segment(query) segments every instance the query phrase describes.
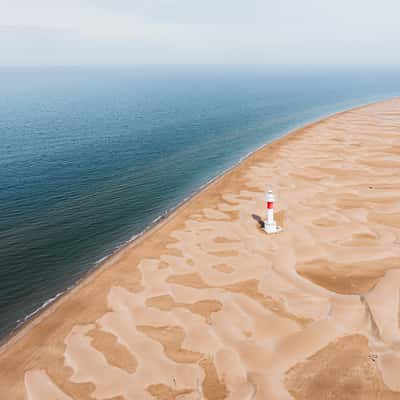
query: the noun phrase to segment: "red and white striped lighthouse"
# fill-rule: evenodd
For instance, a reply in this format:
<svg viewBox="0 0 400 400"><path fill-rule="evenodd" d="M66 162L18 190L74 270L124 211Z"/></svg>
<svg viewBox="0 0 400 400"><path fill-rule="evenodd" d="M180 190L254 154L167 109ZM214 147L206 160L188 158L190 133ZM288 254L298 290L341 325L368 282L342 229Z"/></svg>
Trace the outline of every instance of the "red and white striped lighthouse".
<svg viewBox="0 0 400 400"><path fill-rule="evenodd" d="M266 194L266 202L267 206L266 219L264 223L264 229L266 233L276 233L282 230L281 228L277 226L276 222L274 219L274 209L275 197L272 191L270 189Z"/></svg>

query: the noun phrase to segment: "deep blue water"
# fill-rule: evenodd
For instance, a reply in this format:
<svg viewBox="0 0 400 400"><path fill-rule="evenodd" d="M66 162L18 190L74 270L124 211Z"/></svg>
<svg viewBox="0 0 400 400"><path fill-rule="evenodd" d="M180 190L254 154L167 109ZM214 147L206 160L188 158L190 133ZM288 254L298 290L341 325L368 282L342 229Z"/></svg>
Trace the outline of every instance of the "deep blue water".
<svg viewBox="0 0 400 400"><path fill-rule="evenodd" d="M251 151L297 126L342 109L400 94L400 69L395 67L273 67L164 67L105 68L0 69L0 335L4 335L45 302L73 284L101 258L142 230L158 217Z"/></svg>

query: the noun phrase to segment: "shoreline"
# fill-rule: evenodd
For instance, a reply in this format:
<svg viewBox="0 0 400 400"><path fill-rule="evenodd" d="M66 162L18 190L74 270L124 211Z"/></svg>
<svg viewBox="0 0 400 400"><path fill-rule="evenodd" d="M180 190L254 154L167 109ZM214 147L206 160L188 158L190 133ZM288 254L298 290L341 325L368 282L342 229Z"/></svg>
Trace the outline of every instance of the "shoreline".
<svg viewBox="0 0 400 400"><path fill-rule="evenodd" d="M297 134L301 131L325 121L350 111L356 110L376 104L396 99L399 97L395 96L371 102L364 103L326 115L320 118L295 127L285 132L280 136L269 141L263 144L239 159L236 163L202 185L195 191L180 202L175 206L167 210L139 233L133 235L130 239L119 245L107 255L97 261L73 284L46 301L30 314L25 317L13 330L0 339L0 356L10 346L21 338L29 331L30 325L35 326L42 319L54 312L63 301L82 286L92 281L96 276L102 270L115 261L125 252L136 246L148 235L158 230L190 202L220 180L260 151L273 144L278 144L289 137Z"/></svg>
<svg viewBox="0 0 400 400"><path fill-rule="evenodd" d="M400 368L398 313L400 282L400 223L398 201L400 182L397 172L400 165L400 98L397 97L339 112L297 128L263 146L199 191L164 219L106 260L84 280L30 321L21 332L5 344L0 355L0 397L22 400L73 400L94 398L195 400L199 398L240 400L273 398L318 400L325 395L336 398L344 398L350 386L356 389L357 398L400 398L400 385L396 373ZM276 235L265 235L258 221L265 214L265 185L275 192L277 200L275 218L284 231Z"/></svg>

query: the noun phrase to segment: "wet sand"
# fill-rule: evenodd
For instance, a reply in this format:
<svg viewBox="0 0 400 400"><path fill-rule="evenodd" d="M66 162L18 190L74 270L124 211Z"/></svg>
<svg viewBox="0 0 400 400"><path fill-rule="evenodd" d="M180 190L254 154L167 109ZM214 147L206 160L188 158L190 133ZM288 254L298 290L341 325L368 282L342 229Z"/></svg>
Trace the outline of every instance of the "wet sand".
<svg viewBox="0 0 400 400"><path fill-rule="evenodd" d="M393 99L337 114L298 130L258 151L197 195L166 220L114 256L80 285L31 322L0 350L0 399L56 400L195 399L219 400L274 399L400 399L400 136L400 99ZM265 213L264 194L267 187L273 189L277 197L277 220L284 230L276 235L265 235L258 221Z"/></svg>

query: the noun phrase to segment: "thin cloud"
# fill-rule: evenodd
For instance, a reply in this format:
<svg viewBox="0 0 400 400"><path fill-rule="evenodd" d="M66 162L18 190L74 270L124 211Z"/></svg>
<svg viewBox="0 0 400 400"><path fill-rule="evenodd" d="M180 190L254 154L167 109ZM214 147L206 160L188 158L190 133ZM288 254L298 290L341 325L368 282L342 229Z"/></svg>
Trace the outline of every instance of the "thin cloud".
<svg viewBox="0 0 400 400"><path fill-rule="evenodd" d="M400 26L397 20L400 13L400 2L396 0L382 0L378 3L373 0L337 0L333 2L285 0L276 1L266 0L212 0L140 0L88 0L84 2L76 0L61 0L56 2L48 0L0 0L0 54L0 65L46 63L51 63L54 57L46 52L58 46L67 56L59 56L57 62L66 62L76 64L109 64L111 57L114 64L159 63L228 63L271 63L275 64L296 63L306 64L323 63L351 64L358 63L400 63L400 54L397 50L397 40L400 36Z"/></svg>

